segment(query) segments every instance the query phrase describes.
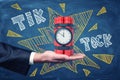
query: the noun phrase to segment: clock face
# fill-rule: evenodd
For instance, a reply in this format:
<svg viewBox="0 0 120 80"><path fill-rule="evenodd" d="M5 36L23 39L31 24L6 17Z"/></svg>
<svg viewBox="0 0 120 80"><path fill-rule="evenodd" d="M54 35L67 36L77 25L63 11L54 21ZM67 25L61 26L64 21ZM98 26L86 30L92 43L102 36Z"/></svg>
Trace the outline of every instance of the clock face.
<svg viewBox="0 0 120 80"><path fill-rule="evenodd" d="M71 43L72 37L72 33L70 32L71 31L65 28L62 28L60 29L56 32L55 38L58 43L64 45L69 43L70 41Z"/></svg>

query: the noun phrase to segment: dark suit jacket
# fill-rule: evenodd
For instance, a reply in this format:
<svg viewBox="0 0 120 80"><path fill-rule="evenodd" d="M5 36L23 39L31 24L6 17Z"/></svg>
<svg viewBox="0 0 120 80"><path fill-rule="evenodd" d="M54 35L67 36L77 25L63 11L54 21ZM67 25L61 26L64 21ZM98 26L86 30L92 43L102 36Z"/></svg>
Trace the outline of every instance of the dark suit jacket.
<svg viewBox="0 0 120 80"><path fill-rule="evenodd" d="M30 53L32 52L28 51L18 48L8 45L4 43L0 43L0 66L8 69L19 73L24 74L26 75L28 71L29 67L29 61Z"/></svg>

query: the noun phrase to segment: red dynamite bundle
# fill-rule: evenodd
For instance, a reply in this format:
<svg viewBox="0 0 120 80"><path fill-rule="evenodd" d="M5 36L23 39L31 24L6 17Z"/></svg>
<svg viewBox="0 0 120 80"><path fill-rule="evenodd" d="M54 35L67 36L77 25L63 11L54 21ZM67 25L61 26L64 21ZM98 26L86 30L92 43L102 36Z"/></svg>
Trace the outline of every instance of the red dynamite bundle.
<svg viewBox="0 0 120 80"><path fill-rule="evenodd" d="M73 49L74 41L73 37L74 33L73 22L73 18L69 16L63 17L64 16L59 16L55 18L54 21L54 26L55 24L54 31L55 37L54 41L55 51L57 54L64 54L69 56L73 55L74 50Z"/></svg>

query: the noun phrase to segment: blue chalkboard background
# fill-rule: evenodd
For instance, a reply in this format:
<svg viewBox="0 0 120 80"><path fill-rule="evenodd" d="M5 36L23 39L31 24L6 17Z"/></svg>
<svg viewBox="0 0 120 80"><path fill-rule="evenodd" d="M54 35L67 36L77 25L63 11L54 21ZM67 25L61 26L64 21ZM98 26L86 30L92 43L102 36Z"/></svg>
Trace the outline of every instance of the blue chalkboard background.
<svg viewBox="0 0 120 80"><path fill-rule="evenodd" d="M33 45L34 41L37 45L36 38L42 40L42 36L47 38L48 39L48 43L43 41L38 46L40 48L40 52L42 52L45 50L54 50L54 47L52 43L53 35L53 26L52 22L54 17L58 15L67 16L71 16L75 18L76 32L75 34L78 35L74 38L78 41L75 42L75 46L77 46L77 48L75 52L83 52L87 56L84 60L84 64L78 61L74 62L76 61L66 62L67 66L66 67L65 63L63 67L58 67L61 66L59 63L57 67L57 65L52 63L44 63L32 65L29 71L28 72L27 76L24 76L18 73L13 72L3 68L0 68L0 80L120 80L120 45L119 47L120 39L120 11L119 0L73 0L75 1L69 0L0 0L0 41L23 49L35 51L39 51L38 50L37 48L30 47L35 45ZM91 38L99 35L102 36L101 41L104 41L103 36L104 34L109 35L111 36L110 40L111 44L110 43L107 47L104 45L101 47L93 48L93 47L91 43ZM24 17L23 23L25 27L25 29L21 30L18 24L14 24L12 20L12 18L17 16L19 15L23 15ZM41 16L45 19L43 22L37 23L34 16L33 11L34 9L40 10L40 9L44 12ZM34 24L31 26L29 25L28 20L26 16L25 12L30 12L32 17L33 17ZM85 38L89 38L89 50L85 50L85 44L80 41ZM49 32L46 35L45 32ZM81 30L83 31L78 31ZM56 65L55 67L53 66Z"/></svg>

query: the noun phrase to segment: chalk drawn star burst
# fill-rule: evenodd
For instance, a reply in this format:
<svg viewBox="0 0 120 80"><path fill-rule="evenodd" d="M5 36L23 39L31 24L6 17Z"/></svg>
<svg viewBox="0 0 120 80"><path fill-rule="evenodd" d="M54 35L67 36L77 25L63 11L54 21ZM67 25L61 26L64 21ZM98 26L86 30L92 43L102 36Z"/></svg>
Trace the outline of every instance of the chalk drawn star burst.
<svg viewBox="0 0 120 80"><path fill-rule="evenodd" d="M45 63L42 68L40 72L41 75L45 74L52 71L59 69L63 67L68 69L76 73L77 73L77 67L75 67L79 64L83 65L88 66L94 67L99 69L100 68L98 64L97 64L89 58L87 56L83 59L82 60L78 60L72 61L72 64L70 64L70 62L59 63L52 65L50 64L52 63ZM74 18L75 22L76 26L77 24L77 30L76 28L74 39L75 39L75 43L76 45L76 42L79 38L80 36L83 32L85 28L88 23L89 19L90 19L93 12L93 10L89 10L84 12L71 15L69 16L72 16ZM54 24L53 25L54 21L53 23L54 17L61 15L59 14L55 11L52 9L48 7L49 15L49 20L50 18L49 23L49 28L51 31L52 32L53 32ZM74 45L74 49L76 53L81 52L83 52L75 45Z"/></svg>

